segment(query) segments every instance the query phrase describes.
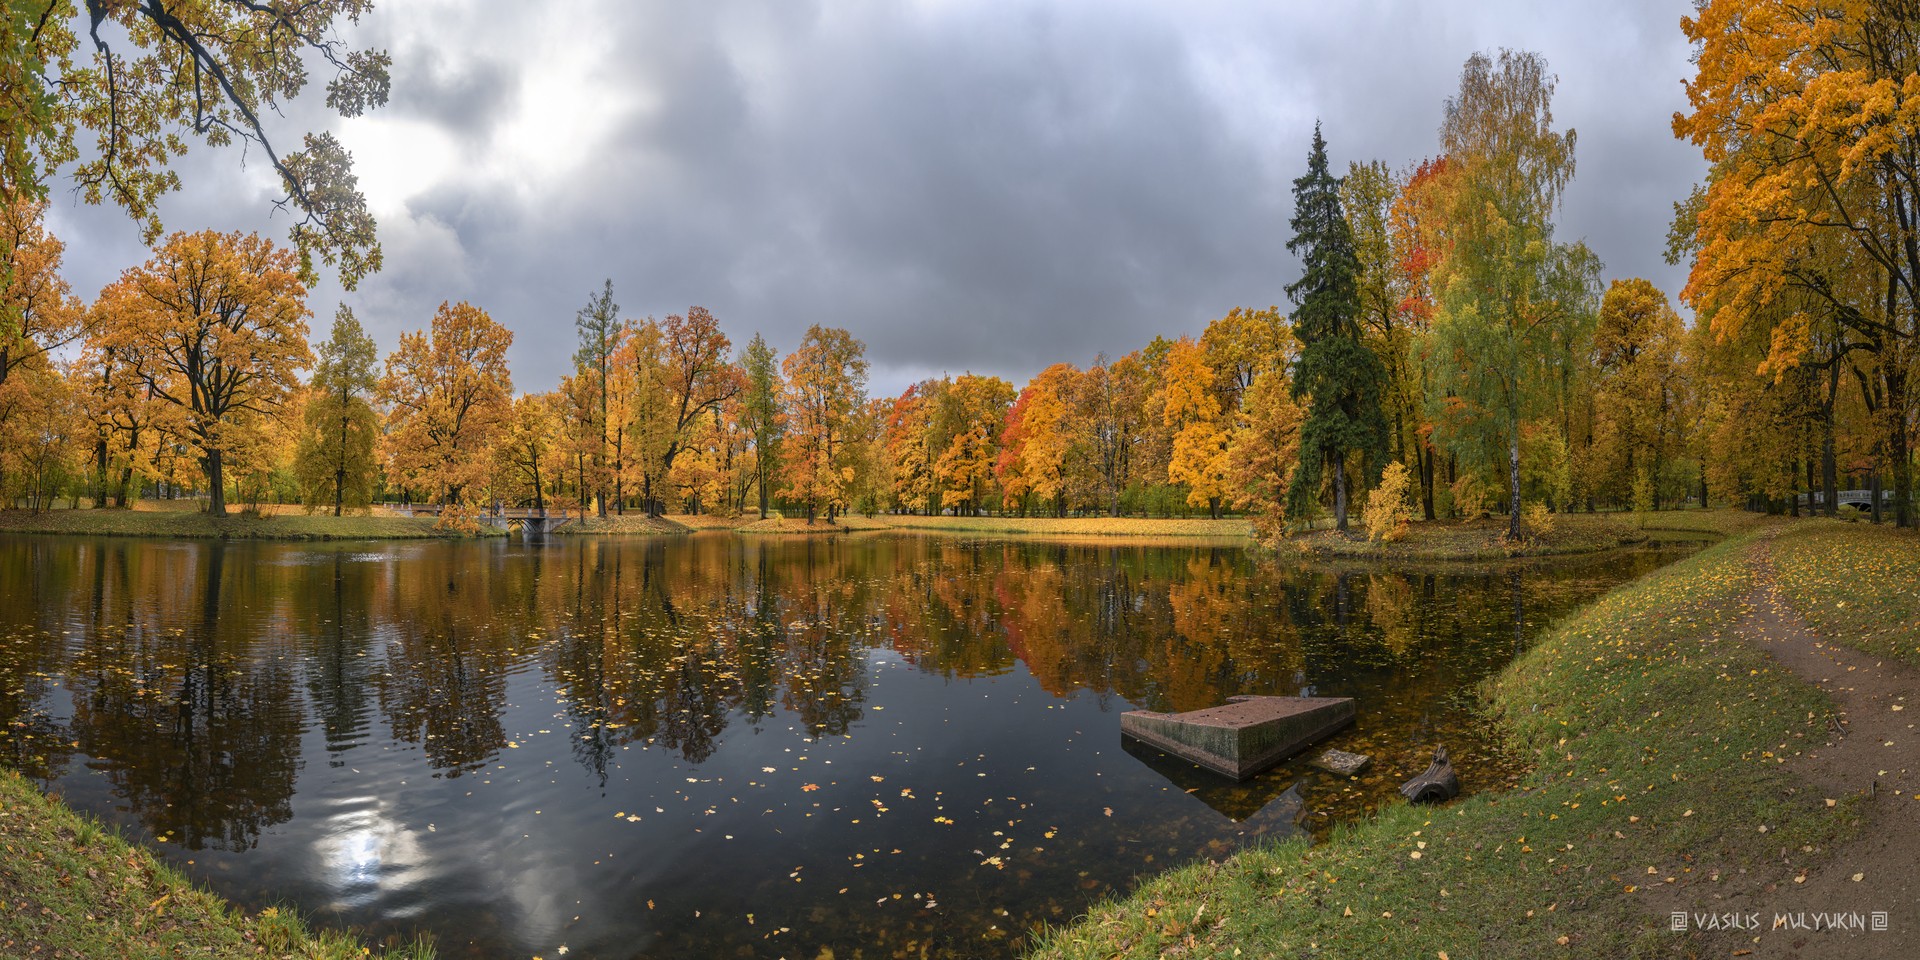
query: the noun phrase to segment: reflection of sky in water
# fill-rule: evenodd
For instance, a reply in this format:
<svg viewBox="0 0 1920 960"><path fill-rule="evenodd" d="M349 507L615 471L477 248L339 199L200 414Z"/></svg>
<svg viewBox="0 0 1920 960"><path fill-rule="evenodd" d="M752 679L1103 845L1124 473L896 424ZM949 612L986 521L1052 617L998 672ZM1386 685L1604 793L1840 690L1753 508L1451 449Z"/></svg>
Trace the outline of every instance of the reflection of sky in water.
<svg viewBox="0 0 1920 960"><path fill-rule="evenodd" d="M442 957L611 956L1015 955L1022 929L1063 921L1142 874L1359 814L1426 763L1436 738L1468 764L1458 694L1511 656L1517 577L1472 571L1352 575L1255 564L1244 551L1213 548L971 543L912 537L770 544L724 535L663 540L367 545L203 544L0 538L0 761L32 758L74 805L135 830L206 838L203 847L161 851L222 893L255 908L279 902L383 938L432 933ZM1243 784L1223 783L1184 764L1122 747L1117 714L1131 706L1190 710L1238 693L1355 695L1362 716L1330 744L1376 754L1375 783L1336 782L1293 763ZM1525 620L1533 625L1660 560L1583 560L1525 573Z"/></svg>
<svg viewBox="0 0 1920 960"><path fill-rule="evenodd" d="M332 892L330 910L345 911L363 908L383 899L403 900L407 890L421 882L428 872L427 859L413 830L383 815L383 804L377 797L361 796L327 802L330 809L316 829L319 834L315 847L322 868L320 875ZM417 908L390 915L401 916L417 912Z"/></svg>

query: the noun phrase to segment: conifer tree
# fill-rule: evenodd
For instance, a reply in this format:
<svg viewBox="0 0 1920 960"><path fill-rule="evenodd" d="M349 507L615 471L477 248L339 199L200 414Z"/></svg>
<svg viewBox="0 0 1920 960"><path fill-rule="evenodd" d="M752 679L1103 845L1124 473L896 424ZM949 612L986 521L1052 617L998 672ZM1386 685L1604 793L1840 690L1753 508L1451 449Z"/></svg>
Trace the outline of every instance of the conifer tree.
<svg viewBox="0 0 1920 960"><path fill-rule="evenodd" d="M1348 527L1347 471L1355 454L1371 477L1383 467L1389 431L1380 401L1385 372L1378 358L1363 344L1357 279L1360 266L1339 195L1340 181L1330 175L1325 141L1316 123L1307 172L1294 181L1294 212L1288 249L1302 259L1303 275L1285 289L1297 308L1293 328L1301 347L1291 384L1294 398L1307 400L1307 414L1300 431L1300 469L1295 473L1290 494L1296 516L1318 492L1323 467L1332 471L1336 528L1344 533Z"/></svg>

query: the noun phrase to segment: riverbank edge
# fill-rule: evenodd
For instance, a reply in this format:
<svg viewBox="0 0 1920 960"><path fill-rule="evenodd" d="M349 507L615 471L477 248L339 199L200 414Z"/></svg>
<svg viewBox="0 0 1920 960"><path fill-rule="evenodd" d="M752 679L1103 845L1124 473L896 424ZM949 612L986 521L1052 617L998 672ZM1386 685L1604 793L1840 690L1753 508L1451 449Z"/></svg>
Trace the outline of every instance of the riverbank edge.
<svg viewBox="0 0 1920 960"><path fill-rule="evenodd" d="M565 523L555 528L552 533L557 536L678 536L695 532L695 528L666 517L651 517L644 514L637 514L630 516L590 517Z"/></svg>
<svg viewBox="0 0 1920 960"><path fill-rule="evenodd" d="M1703 899L1734 878L1757 887L1768 874L1781 878L1857 827L1853 801L1841 797L1830 807L1778 766L1813 738L1824 738L1832 703L1732 634L1750 612L1751 546L1764 531L1789 544L1822 528L1761 520L1694 555L1614 589L1550 628L1483 690L1488 718L1531 770L1520 788L1468 796L1443 807L1394 806L1314 847L1301 839L1250 847L1220 862L1195 862L1148 879L1131 895L1104 902L1070 925L1037 933L1031 958L1148 957L1179 947L1195 955L1403 956L1407 957L1672 956L1697 944L1669 928L1665 908L1690 887Z"/></svg>
<svg viewBox="0 0 1920 960"><path fill-rule="evenodd" d="M389 516L276 515L255 518L232 515L220 519L196 511L159 511L63 509L36 513L19 510L0 510L0 533L41 535L133 537L171 539L278 540L306 541L468 539L504 536L506 532L484 527L475 532L439 529L431 519Z"/></svg>
<svg viewBox="0 0 1920 960"><path fill-rule="evenodd" d="M347 934L312 929L289 910L273 907L249 915L197 884L146 849L49 796L15 771L0 768L0 895L0 956L40 956L94 958L169 958L188 954L221 958L294 955L322 960L381 957L391 960L430 960L436 952L426 943L413 943L387 950L372 947Z"/></svg>

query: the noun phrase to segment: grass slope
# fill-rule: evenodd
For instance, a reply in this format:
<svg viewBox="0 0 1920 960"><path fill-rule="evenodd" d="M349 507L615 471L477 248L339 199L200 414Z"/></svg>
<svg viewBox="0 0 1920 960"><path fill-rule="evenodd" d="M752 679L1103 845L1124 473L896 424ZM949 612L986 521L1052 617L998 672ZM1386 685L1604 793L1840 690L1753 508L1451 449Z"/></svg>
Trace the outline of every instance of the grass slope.
<svg viewBox="0 0 1920 960"><path fill-rule="evenodd" d="M1489 686L1491 719L1533 770L1516 790L1472 795L1441 808L1393 807L1313 848L1300 841L1250 848L1222 862L1193 864L1151 880L1129 897L1097 906L1079 923L1039 935L1032 955L1047 958L1184 956L1450 957L1623 957L1684 955L1688 942L1665 929L1663 913L1674 901L1670 884L1712 886L1806 846L1819 850L1855 823L1849 802L1829 809L1777 765L1827 723L1828 701L1730 633L1748 611L1750 536L1740 536L1613 591L1550 631ZM1475 771L1461 771L1470 790Z"/></svg>
<svg viewBox="0 0 1920 960"><path fill-rule="evenodd" d="M0 911L0 956L26 958L132 958L297 956L325 960L383 956L396 959L433 957L432 948L414 944L389 952L371 952L355 939L336 933L314 933L287 911L271 908L249 917L202 889L143 849L46 797L12 771L0 770Z"/></svg>
<svg viewBox="0 0 1920 960"><path fill-rule="evenodd" d="M1775 575L1795 608L1821 635L1873 655L1895 659L1920 667L1920 580L1920 536L1887 526L1809 519L1802 535L1780 539L1774 554Z"/></svg>
<svg viewBox="0 0 1920 960"><path fill-rule="evenodd" d="M824 535L889 529L889 525L876 519L854 515L842 515L829 525L823 516L810 525L803 517L787 518L770 518L758 520L735 527L736 532L750 534L789 534Z"/></svg>
<svg viewBox="0 0 1920 960"><path fill-rule="evenodd" d="M203 512L179 510L120 510L60 509L37 514L19 510L0 510L0 532L188 538L328 540L353 539L415 539L453 537L459 534L436 528L432 519L391 516L347 516L284 514L253 518L236 516L217 519ZM483 527L479 535L498 535L498 531Z"/></svg>
<svg viewBox="0 0 1920 960"><path fill-rule="evenodd" d="M626 516L610 516L604 519L592 517L567 523L556 528L554 533L564 535L626 534L657 535L685 534L691 532L691 528L670 518L660 517L650 517L642 512Z"/></svg>

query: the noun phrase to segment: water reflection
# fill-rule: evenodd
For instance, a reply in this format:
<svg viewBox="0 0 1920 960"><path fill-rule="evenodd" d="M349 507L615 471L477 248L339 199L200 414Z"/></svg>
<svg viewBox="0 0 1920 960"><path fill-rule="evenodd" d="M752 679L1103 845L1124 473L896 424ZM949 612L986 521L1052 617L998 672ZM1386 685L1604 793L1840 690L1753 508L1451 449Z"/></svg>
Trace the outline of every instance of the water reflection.
<svg viewBox="0 0 1920 960"><path fill-rule="evenodd" d="M528 956L566 942L579 955L849 955L852 951L1011 954L1032 923L1061 921L1141 873L1366 813L1445 740L1469 787L1496 785L1503 770L1467 709L1470 689L1554 615L1675 555L1653 552L1473 571L1317 570L1264 562L1229 546L1143 547L898 537L786 541L719 535L663 540L339 545L0 538L0 761L162 844L218 890L255 907L282 900L388 937L433 931L445 956ZM1117 712L1208 707L1236 694L1356 696L1361 718L1333 743L1377 757L1368 777L1343 781L1291 764L1237 785L1151 751L1118 746Z"/></svg>

